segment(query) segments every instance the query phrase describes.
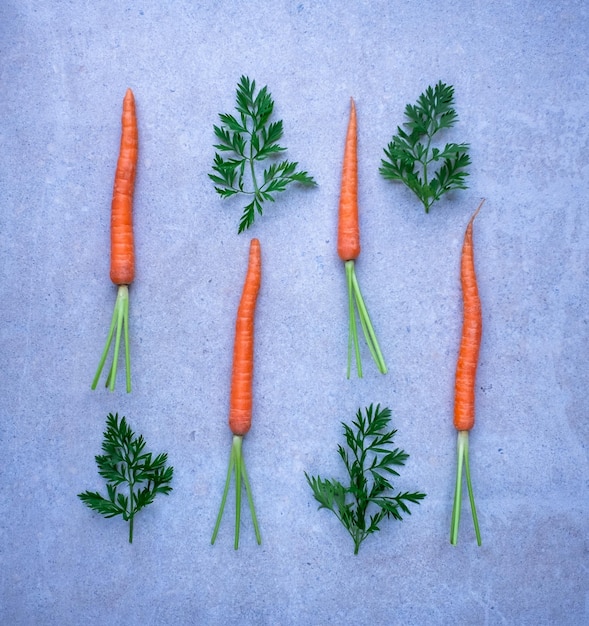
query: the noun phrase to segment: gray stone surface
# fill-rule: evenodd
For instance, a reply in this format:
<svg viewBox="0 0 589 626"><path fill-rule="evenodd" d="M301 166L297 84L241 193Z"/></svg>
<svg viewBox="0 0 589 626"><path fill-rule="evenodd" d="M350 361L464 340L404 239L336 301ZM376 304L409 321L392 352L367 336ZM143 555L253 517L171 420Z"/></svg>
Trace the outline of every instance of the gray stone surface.
<svg viewBox="0 0 589 626"><path fill-rule="evenodd" d="M394 1L114 2L4 0L0 5L0 290L0 436L3 462L0 474L0 622L13 625L148 624L583 624L589 620L588 573L588 273L588 8L585 1L427 2ZM317 509L303 472L342 476L335 445L341 440L340 422L373 401L391 407L399 445L412 455L395 485L427 492L427 499L402 523L390 521L353 556L351 540L332 514ZM268 86L285 127L287 153L318 179L317 190L292 189L275 202L247 235L236 235L240 204L218 198L209 180L217 113L233 108L235 84L243 73ZM471 143L470 188L440 202L427 216L407 190L383 180L377 173L383 149L403 117L404 106L439 79L454 85L460 122L447 138ZM89 390L116 296L108 277L108 225L122 96L129 85L136 94L141 148L135 202L137 277L131 288L132 393ZM209 545L231 442L226 420L233 328L250 235L262 241L264 274L257 319L254 426L243 443L264 541L256 546L248 512L244 513L240 551L232 550L232 503L215 546ZM475 224L476 259L485 323L477 387L477 424L471 435L471 462L484 545L477 548L465 499L458 547L448 544L456 447L452 415L454 369L461 321L458 263L464 227L481 197L488 199ZM175 469L174 490L137 516L134 545L128 545L123 520L105 520L82 505L75 494L102 486L95 464L108 411L126 416L154 450L167 450ZM356 269L391 372L381 377L364 351L365 378L345 379L347 317L343 268L334 248L343 138L350 95L356 99L359 119L360 191L363 251Z"/></svg>

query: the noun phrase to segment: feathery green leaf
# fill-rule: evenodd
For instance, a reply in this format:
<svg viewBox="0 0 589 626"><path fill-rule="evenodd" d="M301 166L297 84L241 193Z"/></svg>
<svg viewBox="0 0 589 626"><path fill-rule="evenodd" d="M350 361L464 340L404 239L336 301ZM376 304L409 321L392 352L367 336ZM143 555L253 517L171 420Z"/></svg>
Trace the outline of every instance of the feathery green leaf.
<svg viewBox="0 0 589 626"><path fill-rule="evenodd" d="M217 151L214 156L213 171L209 177L215 185L215 190L221 197L226 198L239 194L243 194L255 197L243 207L238 229L239 234L254 224L256 214L262 215L263 211L262 205L266 201L274 202L276 193L283 192L291 183L298 183L305 186L315 186L317 182L306 172L296 170L298 163L285 160L273 163L261 172L262 182L258 182L260 175L258 163L267 159L275 158L287 149L279 144L283 131L283 121L269 122L275 106L266 86L256 92L256 83L243 75L238 84L236 94L236 108L238 115L220 114L221 126L213 125L214 133L219 142L213 146ZM225 158L222 154L232 153L232 158Z"/></svg>
<svg viewBox="0 0 589 626"><path fill-rule="evenodd" d="M415 492L400 492L394 495L382 495L387 491L393 491L393 486L383 474L399 475L391 466L399 466L404 464L409 455L400 449L390 450L396 430L388 430L392 412L387 408L374 407L371 403L365 410L364 416L359 408L351 427L342 422L344 433L349 452L338 444L338 453L345 465L349 476L349 486L345 487L337 480L330 480L305 474L307 480L319 505L319 509L324 508L332 511L348 531L354 542L354 554L358 553L361 544L367 536L379 530L381 521L385 518L403 520L402 514L411 514L406 502L417 503L425 497L425 493Z"/></svg>
<svg viewBox="0 0 589 626"><path fill-rule="evenodd" d="M448 143L442 149L433 145L434 137L439 131L453 127L458 118L453 106L454 88L439 81L433 89L430 85L419 97L416 105L407 105L405 111L408 121L404 124L406 131L397 126L397 134L393 137L384 151L386 158L381 161L380 173L386 179L402 182L415 193L422 203L427 214L433 204L445 193L455 189L466 189L465 179L468 174L466 169L471 163L468 153L469 144ZM442 163L432 175L432 166Z"/></svg>
<svg viewBox="0 0 589 626"><path fill-rule="evenodd" d="M125 417L118 419L118 414L107 416L107 427L102 445L103 454L95 457L100 475L107 480L107 499L96 492L87 491L77 495L87 506L108 518L121 515L124 520L130 522L129 531L129 542L132 543L134 515L141 509L153 502L157 493L169 494L172 488L169 484L173 476L173 467L167 465L167 453L160 453L154 459L152 453L143 453L146 444L142 434L137 438L127 423ZM124 492L118 490L123 483L125 487Z"/></svg>

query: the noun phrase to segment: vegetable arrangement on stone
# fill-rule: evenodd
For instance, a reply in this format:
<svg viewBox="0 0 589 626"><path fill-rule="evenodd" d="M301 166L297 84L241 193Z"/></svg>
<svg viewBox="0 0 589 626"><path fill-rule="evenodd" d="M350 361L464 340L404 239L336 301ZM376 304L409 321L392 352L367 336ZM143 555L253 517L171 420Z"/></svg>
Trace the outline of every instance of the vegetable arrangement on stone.
<svg viewBox="0 0 589 626"><path fill-rule="evenodd" d="M345 466L350 484L304 473L320 508L331 510L353 538L355 555L366 537L378 531L385 519L401 520L410 513L409 504L419 504L426 494L419 492L395 492L390 478L399 476L397 468L404 465L409 455L392 444L397 431L390 428L391 410L372 403L349 425L342 422L347 448L338 444L338 453ZM240 195L249 197L239 222L238 234L251 227L266 201L274 202L276 193L283 192L292 182L314 187L317 182L294 162L277 159L285 149L279 143L283 133L282 121L271 121L274 104L266 86L256 92L256 82L242 75L236 90L236 115L220 114L221 125L213 127L217 142L211 177L218 194L225 198ZM453 106L454 89L440 81L421 95L416 104L405 107L408 120L387 146L379 171L387 179L401 182L414 192L427 212L448 191L466 188L469 144L447 143L443 148L433 145L439 132L452 128L458 119ZM228 420L233 439L221 502L210 543L216 542L233 476L235 480L235 514L234 547L237 551L240 537L242 490L247 497L257 543L262 541L242 449L243 438L251 428L253 401L254 331L256 304L261 282L261 246L258 238L250 241L248 266L236 318ZM157 493L170 494L173 468L167 466L167 454L146 453L143 436L136 437L124 418L109 413L101 455L95 457L100 475L107 480L107 498L91 490L77 495L87 506L108 518L120 515L129 523L129 543L133 540L134 517L141 509L153 502ZM122 130L111 209L111 279L118 288L117 300L104 349L91 387L95 390L114 339L114 354L105 385L114 391L121 338L124 342L127 392L131 391L129 335L129 286L134 278L134 254L132 209L138 149L137 122L133 92L128 88L123 101ZM474 425L475 382L482 328L481 309L474 265L472 229L481 203L467 224L461 258L461 281L464 309L462 334L457 363L455 385L454 425L458 433L456 480L450 538L451 544L456 545L460 518L463 468L465 475L477 542L482 545L470 475L468 434ZM357 322L379 371L384 374L388 371L358 283L355 264L361 252L358 201L357 113L354 99L350 99L350 109L343 156L337 230L337 252L345 267L349 313L347 379L351 373L352 353L355 359L358 377L363 378ZM264 170L259 164L269 160Z"/></svg>
<svg viewBox="0 0 589 626"><path fill-rule="evenodd" d="M411 514L407 503L418 503L427 495L420 492L399 492L394 495L387 495L393 490L393 486L389 480L391 476L400 476L395 467L403 466L409 455L398 448L392 449L393 439L398 431L388 429L391 418L391 409L370 406L365 409L365 416L359 409L351 426L342 422L345 438L349 451L338 444L338 452L346 467L349 477L349 485L345 486L338 480L305 475L315 498L320 504L319 509L324 508L333 512L352 537L354 544L354 554L358 554L361 543L371 534L380 530L380 524L386 517L401 521L403 514Z"/></svg>
<svg viewBox="0 0 589 626"><path fill-rule="evenodd" d="M134 281L135 267L132 210L138 151L138 134L135 101L132 89L127 89L123 102L122 127L119 156L116 169L111 209L111 232L110 277L113 283L118 286L117 297L110 327L104 349L91 388L96 388L113 340L115 340L113 359L106 381L106 386L113 392L115 384L122 331L125 351L126 379L126 391L131 392L130 352L128 323L129 317L129 285Z"/></svg>
<svg viewBox="0 0 589 626"><path fill-rule="evenodd" d="M253 397L252 387L254 363L254 327L256 303L261 281L261 249L259 240L253 238L250 244L249 261L242 294L237 311L230 396L229 417L229 426L233 436L233 440L225 485L219 511L212 536L211 543L215 542L219 529L230 485L231 477L235 472L236 511L234 541L234 549L238 549L240 532L242 481L245 489L252 517L257 543L262 543L250 486L242 451L242 441L244 436L251 428Z"/></svg>
<svg viewBox="0 0 589 626"><path fill-rule="evenodd" d="M381 374L388 372L370 317L361 292L355 270L355 261L361 252L360 241L358 205L358 169L357 146L357 118L354 100L350 100L350 114L346 136L341 181L341 188L339 206L338 233L337 249L340 259L344 262L348 294L349 324L347 371L347 378L350 378L352 351L355 356L358 377L362 378L362 369L356 317L356 309L365 338L371 354Z"/></svg>
<svg viewBox="0 0 589 626"><path fill-rule="evenodd" d="M118 414L109 414L107 418L107 427L102 445L103 454L95 457L100 475L107 480L107 498L97 492L87 491L77 496L90 508L109 518L119 515L129 523L129 543L133 542L134 521L135 515L146 506L152 503L158 493L167 495L172 491L171 482L173 475L173 467L167 465L167 453L162 453L153 458L152 452L145 452L145 441L142 435L136 437L123 416L119 421Z"/></svg>
<svg viewBox="0 0 589 626"><path fill-rule="evenodd" d="M225 199L236 195L250 196L251 200L244 208L239 224L239 234L253 225L256 214L263 215L263 203L267 201L274 202L276 193L284 191L291 183L296 182L306 186L316 186L316 181L304 171L297 171L298 163L286 160L274 161L260 173L257 168L259 163L275 157L287 150L278 143L283 134L283 121L269 122L275 105L266 85L256 93L256 83L243 75L237 87L236 100L237 115L227 114L220 114L221 126L214 126L214 132L219 142L213 146L219 151L214 156L213 173L208 175L215 184L215 191Z"/></svg>

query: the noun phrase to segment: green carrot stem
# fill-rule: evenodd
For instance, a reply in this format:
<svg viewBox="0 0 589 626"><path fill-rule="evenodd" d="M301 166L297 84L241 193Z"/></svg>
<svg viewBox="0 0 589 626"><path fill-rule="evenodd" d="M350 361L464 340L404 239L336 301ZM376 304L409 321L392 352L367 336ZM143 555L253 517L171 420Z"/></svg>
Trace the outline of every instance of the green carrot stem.
<svg viewBox="0 0 589 626"><path fill-rule="evenodd" d="M119 350L120 350L121 333L123 333L123 339L125 346L126 386L127 393L131 391L130 365L130 353L128 328L129 306L129 294L127 285L119 285L115 305L111 322L105 345L101 357L91 388L95 389L101 374L109 352L113 339L115 340L113 360L106 381L106 385L112 392L115 387Z"/></svg>
<svg viewBox="0 0 589 626"><path fill-rule="evenodd" d="M357 328L356 321L356 308L357 310L362 330L370 352L379 370L382 374L386 374L387 368L363 297L358 282L355 272L355 264L353 259L345 262L346 275L348 292L349 324L348 356L347 377L350 378L352 347L354 350L358 373L358 377L362 379L362 370Z"/></svg>
<svg viewBox="0 0 589 626"><path fill-rule="evenodd" d="M244 485L245 485L246 493L251 514L256 538L258 545L262 544L261 543L261 535L257 518L254 506L252 493L248 477L247 475L245 462L242 455L241 460L241 465L243 481Z"/></svg>
<svg viewBox="0 0 589 626"><path fill-rule="evenodd" d="M218 532L223 514L227 498L230 485L231 478L235 464L234 447L232 446L228 468L220 508L217 517L211 542L212 545L215 542Z"/></svg>
<svg viewBox="0 0 589 626"><path fill-rule="evenodd" d="M220 509L216 521L211 541L211 545L215 542L220 526L227 498L231 480L234 471L235 471L236 503L234 541L234 549L238 549L239 543L241 516L242 482L245 488L247 498L253 522L257 543L261 545L261 536L258 521L255 511L251 489L246 470L245 462L242 451L242 436L234 435L227 474Z"/></svg>
<svg viewBox="0 0 589 626"><path fill-rule="evenodd" d="M470 473L469 460L469 431L459 431L457 445L457 464L456 481L451 526L451 530L450 541L452 545L457 545L458 532L460 520L462 491L462 474L464 465L468 493L476 536L477 544L481 545L481 538Z"/></svg>
<svg viewBox="0 0 589 626"><path fill-rule="evenodd" d="M387 368L379 345L376 336L368 311L366 306L354 271L352 275L355 298L361 323L367 344L381 374L387 374Z"/></svg>
<svg viewBox="0 0 589 626"><path fill-rule="evenodd" d="M347 379L350 378L351 369L352 349L354 350L356 360L358 377L362 379L362 368L357 329L354 302L354 261L352 260L345 263L347 288L348 288L349 331L348 346Z"/></svg>

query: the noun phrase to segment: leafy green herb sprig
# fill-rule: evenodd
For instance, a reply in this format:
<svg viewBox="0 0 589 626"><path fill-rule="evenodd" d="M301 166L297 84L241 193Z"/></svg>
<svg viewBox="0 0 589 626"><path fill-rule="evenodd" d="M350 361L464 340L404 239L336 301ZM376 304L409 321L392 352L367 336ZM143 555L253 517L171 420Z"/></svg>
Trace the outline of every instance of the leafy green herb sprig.
<svg viewBox="0 0 589 626"><path fill-rule="evenodd" d="M418 196L428 214L433 203L440 199L443 194L454 189L466 189L465 179L468 174L465 168L472 163L468 154L469 144L447 143L443 149L433 146L433 138L439 131L453 127L458 118L453 106L454 88L439 81L433 89L430 85L419 97L416 105L406 105L405 114L409 121L404 124L406 131L397 126L397 133L384 151L387 158L381 161L380 172L384 178L402 182Z"/></svg>
<svg viewBox="0 0 589 626"><path fill-rule="evenodd" d="M95 457L100 475L107 480L107 499L97 492L87 491L77 495L87 506L108 518L122 515L123 519L129 522L129 543L132 543L134 518L138 511L153 502L158 493L168 494L173 490L169 485L173 475L173 467L166 466L167 454L163 453L153 458L153 454L144 452L146 444L142 435L136 438L134 433L129 427L124 416L119 423L118 414L107 416L107 428L102 445L103 454ZM124 491L119 490L122 485L126 485Z"/></svg>
<svg viewBox="0 0 589 626"><path fill-rule="evenodd" d="M296 182L308 186L316 186L315 180L304 171L297 171L298 163L285 160L273 162L260 173L256 164L287 150L278 143L283 133L283 121L269 121L275 105L266 85L256 93L256 83L243 75L237 87L236 98L237 115L219 114L222 125L214 127L214 133L219 142L213 146L218 150L214 155L213 173L208 175L215 184L215 189L224 199L239 194L252 195L252 200L245 206L240 220L238 232L240 233L249 228L254 222L256 214L263 215L263 201L275 202L275 193L284 191L290 183Z"/></svg>
<svg viewBox="0 0 589 626"><path fill-rule="evenodd" d="M404 465L409 455L399 448L391 449L396 430L388 430L392 412L387 408L381 409L378 403L374 409L372 403L365 411L365 417L359 408L351 427L342 422L349 452L338 444L338 452L346 467L350 480L348 487L336 480L323 479L319 476L311 477L305 472L306 478L313 491L313 495L320 505L318 509L325 508L332 511L348 531L354 542L354 555L358 553L361 544L367 536L379 530L382 519L389 518L403 520L402 514L411 514L406 503L418 503L427 495L419 492L399 492L395 495L386 495L386 491L392 491L393 487L387 477L399 475L395 467Z"/></svg>

